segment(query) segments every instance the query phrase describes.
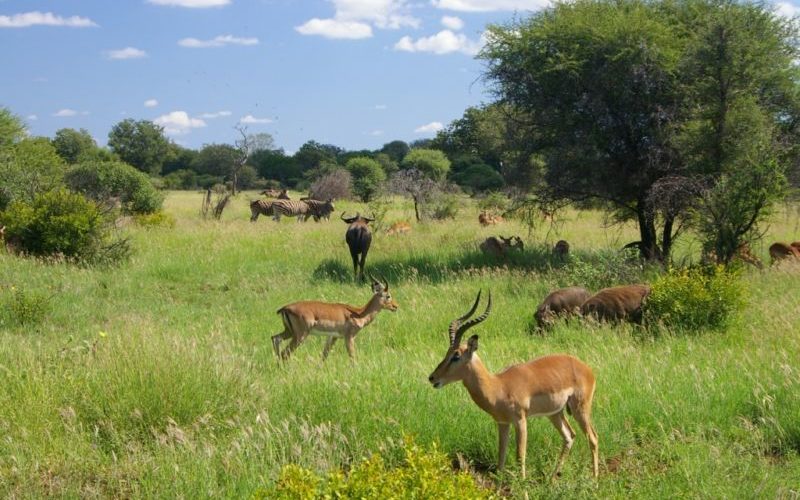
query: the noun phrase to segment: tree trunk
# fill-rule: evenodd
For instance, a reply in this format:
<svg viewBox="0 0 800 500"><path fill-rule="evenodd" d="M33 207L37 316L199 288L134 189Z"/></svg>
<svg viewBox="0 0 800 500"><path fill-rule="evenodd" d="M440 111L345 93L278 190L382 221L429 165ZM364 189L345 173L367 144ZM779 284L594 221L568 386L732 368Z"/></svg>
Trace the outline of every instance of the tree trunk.
<svg viewBox="0 0 800 500"><path fill-rule="evenodd" d="M665 218L663 230L662 235L662 242L661 247L662 253L662 257L665 262L668 262L670 258L672 244L673 244L673 236L674 216L666 216Z"/></svg>
<svg viewBox="0 0 800 500"><path fill-rule="evenodd" d="M417 223L418 222L421 222L418 206L418 201L417 197L413 197L415 214Z"/></svg>
<svg viewBox="0 0 800 500"><path fill-rule="evenodd" d="M640 254L643 259L648 260L656 260L661 261L663 257L658 245L654 214L648 212L645 201L640 199L636 209L640 233Z"/></svg>

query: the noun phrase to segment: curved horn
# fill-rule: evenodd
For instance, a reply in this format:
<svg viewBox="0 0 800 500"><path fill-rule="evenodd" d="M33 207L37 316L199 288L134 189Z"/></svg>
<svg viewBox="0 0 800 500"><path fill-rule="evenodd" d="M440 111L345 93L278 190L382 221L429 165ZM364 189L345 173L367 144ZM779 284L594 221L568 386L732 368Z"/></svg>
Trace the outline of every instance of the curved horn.
<svg viewBox="0 0 800 500"><path fill-rule="evenodd" d="M371 272L366 273L371 280L373 285L378 284L380 285L381 283L373 276Z"/></svg>
<svg viewBox="0 0 800 500"><path fill-rule="evenodd" d="M346 221L345 216L346 212L342 212L342 214L340 216L341 220Z"/></svg>
<svg viewBox="0 0 800 500"><path fill-rule="evenodd" d="M490 314L492 305L491 295L491 291L489 291L488 296L487 306L485 311L479 316L475 318L471 319L465 323L459 326L456 332L455 331L454 345L458 345L463 335L466 331L482 322L487 319Z"/></svg>
<svg viewBox="0 0 800 500"><path fill-rule="evenodd" d="M384 290L387 291L389 290L388 280L382 275L380 277L382 281L384 286Z"/></svg>
<svg viewBox="0 0 800 500"><path fill-rule="evenodd" d="M472 307L467 313L451 322L449 328L449 335L451 347L455 344L455 340L457 331L461 325L461 322L469 318L476 310L480 300L482 290L479 290L475 302Z"/></svg>
<svg viewBox="0 0 800 500"><path fill-rule="evenodd" d="M364 217L364 219L368 222L373 222L375 220L375 216L376 215L372 214L372 218Z"/></svg>

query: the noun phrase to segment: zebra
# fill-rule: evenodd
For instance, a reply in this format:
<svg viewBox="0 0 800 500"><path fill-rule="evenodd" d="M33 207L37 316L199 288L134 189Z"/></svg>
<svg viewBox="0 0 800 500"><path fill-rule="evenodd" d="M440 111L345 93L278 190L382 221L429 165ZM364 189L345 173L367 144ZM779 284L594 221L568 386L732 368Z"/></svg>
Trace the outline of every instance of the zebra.
<svg viewBox="0 0 800 500"><path fill-rule="evenodd" d="M250 221L254 222L258 219L259 215L271 216L275 214L274 213L272 206L274 202L273 200L264 200L261 199L250 202L251 216Z"/></svg>
<svg viewBox="0 0 800 500"><path fill-rule="evenodd" d="M329 198L325 201L316 200L308 198L304 198L300 200L304 202L309 206L309 212L317 223L321 219L330 220L330 214L334 211L333 198Z"/></svg>
<svg viewBox="0 0 800 500"><path fill-rule="evenodd" d="M282 200L276 200L272 202L273 218L276 221L280 221L280 216L293 217L297 217L299 222L303 222L311 211L308 203L304 201Z"/></svg>

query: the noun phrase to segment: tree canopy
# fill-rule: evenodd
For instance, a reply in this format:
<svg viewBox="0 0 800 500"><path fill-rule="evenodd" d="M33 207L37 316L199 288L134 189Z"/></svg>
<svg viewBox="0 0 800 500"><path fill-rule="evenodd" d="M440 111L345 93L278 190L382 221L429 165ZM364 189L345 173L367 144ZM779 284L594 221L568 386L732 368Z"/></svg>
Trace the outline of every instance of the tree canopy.
<svg viewBox="0 0 800 500"><path fill-rule="evenodd" d="M112 151L118 155L122 160L142 171L152 174L159 174L163 164L169 152L169 142L163 133L163 127L146 120L140 120L126 119L114 125L109 134L108 144Z"/></svg>

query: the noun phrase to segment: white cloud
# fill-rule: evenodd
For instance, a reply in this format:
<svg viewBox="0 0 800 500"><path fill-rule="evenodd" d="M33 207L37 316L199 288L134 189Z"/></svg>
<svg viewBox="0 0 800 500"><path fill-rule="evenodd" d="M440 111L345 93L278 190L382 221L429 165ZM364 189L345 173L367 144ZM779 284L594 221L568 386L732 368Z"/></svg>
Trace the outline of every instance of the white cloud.
<svg viewBox="0 0 800 500"><path fill-rule="evenodd" d="M25 117L29 120L34 121L38 120L38 116L36 114L32 114Z"/></svg>
<svg viewBox="0 0 800 500"><path fill-rule="evenodd" d="M369 38L373 36L371 26L362 22L348 21L343 21L335 19L324 19L314 18L299 26L295 27L296 31L304 35L316 35L334 39L358 39Z"/></svg>
<svg viewBox="0 0 800 500"><path fill-rule="evenodd" d="M248 114L240 119L239 122L245 124L266 124L274 122L269 118L257 118L250 114Z"/></svg>
<svg viewBox="0 0 800 500"><path fill-rule="evenodd" d="M374 109L377 110L382 111L388 109L388 106L385 104L378 104L374 106Z"/></svg>
<svg viewBox="0 0 800 500"><path fill-rule="evenodd" d="M159 102L155 99L149 99L144 102L144 106L149 108L158 106Z"/></svg>
<svg viewBox="0 0 800 500"><path fill-rule="evenodd" d="M416 133L423 133L428 134L435 133L443 129L444 125L440 122L434 121L424 125L420 126L413 131Z"/></svg>
<svg viewBox="0 0 800 500"><path fill-rule="evenodd" d="M142 58L147 57L147 53L140 49L132 47L126 47L126 48L114 50L110 50L105 52L107 58L114 60L121 60Z"/></svg>
<svg viewBox="0 0 800 500"><path fill-rule="evenodd" d="M224 110L222 111L215 112L209 113L204 113L200 115L200 118L207 119L214 119L216 118L229 116L232 114L230 111Z"/></svg>
<svg viewBox="0 0 800 500"><path fill-rule="evenodd" d="M411 6L408 0L330 0L334 5L335 10L334 17L324 19L314 18L295 28L300 33L306 35L317 35L329 38L348 39L355 39L368 38L372 36L372 26L382 29L398 29L402 27L418 28L421 21L409 14Z"/></svg>
<svg viewBox="0 0 800 500"><path fill-rule="evenodd" d="M446 28L455 31L461 30L464 26L464 22L461 18L453 16L443 16L441 20L442 25Z"/></svg>
<svg viewBox="0 0 800 500"><path fill-rule="evenodd" d="M395 50L411 52L429 52L441 55L450 53L459 52L469 55L474 55L478 53L482 45L481 41L470 40L468 37L461 33L455 33L449 30L443 30L433 36L419 38L415 41L411 37L407 36L402 37L394 46Z"/></svg>
<svg viewBox="0 0 800 500"><path fill-rule="evenodd" d="M775 2L775 12L779 15L788 18L792 18L800 14L800 7L792 3L788 2Z"/></svg>
<svg viewBox="0 0 800 500"><path fill-rule="evenodd" d="M71 117L77 115L77 111L68 108L64 108L52 114L54 115L51 116L58 117Z"/></svg>
<svg viewBox="0 0 800 500"><path fill-rule="evenodd" d="M172 135L183 135L189 133L192 129L205 127L206 123L202 119L190 117L185 111L172 111L153 120L154 123L163 127L166 133Z"/></svg>
<svg viewBox="0 0 800 500"><path fill-rule="evenodd" d="M435 7L442 9L466 12L514 11L519 10L537 10L550 5L550 0L431 0L431 4Z"/></svg>
<svg viewBox="0 0 800 500"><path fill-rule="evenodd" d="M201 40L194 38L185 38L178 41L178 45L188 48L198 48L221 47L228 45L242 45L247 46L260 44L258 38L252 37L238 37L231 35L221 35L208 40Z"/></svg>
<svg viewBox="0 0 800 500"><path fill-rule="evenodd" d="M232 0L146 0L150 3L156 5L171 6L193 8L201 8L222 7L230 4Z"/></svg>
<svg viewBox="0 0 800 500"><path fill-rule="evenodd" d="M381 136L384 135L384 131L382 130L374 130L370 132L369 131L369 135L377 137L377 136Z"/></svg>
<svg viewBox="0 0 800 500"><path fill-rule="evenodd" d="M32 12L17 14L10 16L4 15L0 16L0 28L22 28L40 25L43 26L55 26L76 27L80 28L85 27L96 27L98 25L90 19L78 16L63 17L49 12L32 11Z"/></svg>

